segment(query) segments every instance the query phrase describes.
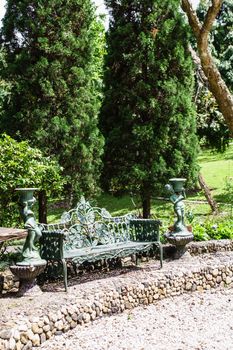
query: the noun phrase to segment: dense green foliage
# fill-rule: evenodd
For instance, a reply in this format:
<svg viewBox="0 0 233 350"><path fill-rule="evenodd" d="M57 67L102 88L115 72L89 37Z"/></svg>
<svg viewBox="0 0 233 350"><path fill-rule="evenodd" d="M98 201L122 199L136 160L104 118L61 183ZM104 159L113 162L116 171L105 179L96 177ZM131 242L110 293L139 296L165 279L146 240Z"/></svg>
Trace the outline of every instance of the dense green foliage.
<svg viewBox="0 0 233 350"><path fill-rule="evenodd" d="M2 71L2 76L12 82L11 99L5 102L3 115L0 120L0 131L6 132L20 140L30 140L31 144L42 150L47 155L55 154L67 179L70 196L78 197L81 193L92 196L97 190L97 182L100 170L100 158L103 146L103 140L98 128L98 115L101 99L101 88L102 61L104 50L104 36L103 25L96 18L94 5L91 0L73 0L63 1L59 0L37 1L21 0L23 1L8 0L6 13L1 34L1 41L6 51L7 68Z"/></svg>
<svg viewBox="0 0 233 350"><path fill-rule="evenodd" d="M109 32L107 38L106 78L106 88L101 120L102 129L106 139L103 183L105 188L114 192L118 192L127 190L140 193L144 211L143 215L148 216L150 209L150 201L152 194L156 194L169 178L175 176L183 176L193 180L196 168L195 163L197 143L195 132L195 111L192 103L193 85L193 72L191 59L188 52L188 29L180 12L178 0L167 1L149 0L142 1L136 0L121 1L107 0L105 2L111 13Z"/></svg>
<svg viewBox="0 0 233 350"><path fill-rule="evenodd" d="M222 114L219 110L218 106L215 99L211 93L207 88L203 87L196 101L197 109L197 133L201 144L209 148L214 149L220 152L224 152L229 145L231 139L229 129L226 124Z"/></svg>
<svg viewBox="0 0 233 350"><path fill-rule="evenodd" d="M1 78L0 79L0 118L3 111L3 106L5 102L9 97L9 95L11 84L5 80ZM6 70L6 65L5 54L4 50L1 49L0 52L0 71L4 71L5 68Z"/></svg>
<svg viewBox="0 0 233 350"><path fill-rule="evenodd" d="M210 46L212 54L215 58L215 61L222 76L230 91L233 91L233 73L232 69L233 63L233 4L232 0L224 0L210 35L211 39L210 42ZM230 140L230 134L228 128L222 115L219 111L218 107L212 94L208 91L208 87L203 87L197 101L198 110L197 129L200 139L207 145L220 151L224 151ZM201 0L197 12L200 21L202 22L205 16L211 2L208 0Z"/></svg>
<svg viewBox="0 0 233 350"><path fill-rule="evenodd" d="M43 157L43 156L40 150L30 147L28 142L18 142L6 135L2 135L0 139L0 209L0 226L13 226L19 221L19 209L17 205L17 195L15 192L15 188L20 187L36 187L45 190L49 196L58 194L62 188L63 182L61 175L60 176L61 170L56 161L48 157Z"/></svg>

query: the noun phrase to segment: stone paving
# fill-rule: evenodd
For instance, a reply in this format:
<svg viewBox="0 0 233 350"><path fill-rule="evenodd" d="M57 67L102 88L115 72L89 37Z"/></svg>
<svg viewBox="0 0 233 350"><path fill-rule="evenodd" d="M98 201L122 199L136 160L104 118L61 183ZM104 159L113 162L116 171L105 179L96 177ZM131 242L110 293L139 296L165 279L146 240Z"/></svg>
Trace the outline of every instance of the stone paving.
<svg viewBox="0 0 233 350"><path fill-rule="evenodd" d="M0 323L0 349L25 350L43 344L47 340L67 332L71 329L84 326L94 320L99 319L95 322L100 322L100 317L117 313L130 311L137 306L153 304L148 310L154 310L153 308L165 298L175 298L179 295L191 295L190 292L199 292L229 288L233 287L233 251L217 252L210 254L204 254L187 259L174 261L166 260L163 269L159 269L159 261L150 261L142 264L138 267L127 267L111 271L107 273L99 272L94 272L80 278L70 281L69 293L64 293L62 283L44 286L44 293L40 296L29 298L4 297L0 299L1 318Z"/></svg>
<svg viewBox="0 0 233 350"><path fill-rule="evenodd" d="M46 350L160 350L232 350L233 346L233 289L225 289L221 291L206 291L202 293L196 292L166 299L159 301L155 304L124 311L123 313L106 318L99 319L90 324L78 325L75 329L70 331L42 344L41 349Z"/></svg>

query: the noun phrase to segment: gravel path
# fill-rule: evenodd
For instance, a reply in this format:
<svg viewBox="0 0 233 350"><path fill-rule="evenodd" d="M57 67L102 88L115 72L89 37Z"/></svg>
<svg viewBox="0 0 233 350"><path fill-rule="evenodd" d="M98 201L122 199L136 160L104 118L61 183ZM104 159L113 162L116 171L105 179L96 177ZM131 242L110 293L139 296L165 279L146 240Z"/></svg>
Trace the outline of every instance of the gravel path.
<svg viewBox="0 0 233 350"><path fill-rule="evenodd" d="M40 348L46 350L166 350L233 350L233 289L227 289L222 291L186 294L178 297L166 299L158 302L154 305L143 307L139 307L121 314L97 320L90 324L82 326L77 326L75 329L44 343Z"/></svg>

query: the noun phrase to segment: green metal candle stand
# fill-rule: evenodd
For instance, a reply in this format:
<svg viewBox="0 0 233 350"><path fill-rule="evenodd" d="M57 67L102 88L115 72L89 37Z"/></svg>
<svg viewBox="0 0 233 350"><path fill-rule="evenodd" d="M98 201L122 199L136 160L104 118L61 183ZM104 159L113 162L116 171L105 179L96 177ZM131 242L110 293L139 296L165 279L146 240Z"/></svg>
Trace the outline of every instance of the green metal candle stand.
<svg viewBox="0 0 233 350"><path fill-rule="evenodd" d="M28 232L22 251L22 261L21 261L10 267L11 272L19 278L20 284L18 294L19 296L34 295L42 292L39 287L36 283L36 278L45 268L47 261L40 258L39 249L37 244L41 236L41 230L36 222L32 208L36 200L33 195L36 188L17 188L16 191L18 191L20 195L19 203L20 207L20 212L24 222L24 227Z"/></svg>
<svg viewBox="0 0 233 350"><path fill-rule="evenodd" d="M190 257L189 252L188 254L186 245L194 239L194 236L192 232L192 228L190 226L186 226L184 221L185 213L185 207L184 200L186 197L184 187L186 180L185 178L173 178L169 180L169 184L165 185L166 189L170 194L169 200L173 203L174 207L174 211L176 215L177 219L173 226L169 227L169 231L165 235L167 241L176 247L176 252L174 258L177 259L182 258L186 258Z"/></svg>

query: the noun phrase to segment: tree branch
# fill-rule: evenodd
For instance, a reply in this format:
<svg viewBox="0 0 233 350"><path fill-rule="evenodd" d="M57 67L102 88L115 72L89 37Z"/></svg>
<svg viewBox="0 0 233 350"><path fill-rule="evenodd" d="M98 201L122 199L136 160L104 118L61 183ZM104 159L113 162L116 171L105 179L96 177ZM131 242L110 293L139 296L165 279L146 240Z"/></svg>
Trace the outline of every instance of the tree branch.
<svg viewBox="0 0 233 350"><path fill-rule="evenodd" d="M191 2L190 4L189 0L182 0L181 6L182 6L183 11L187 14L189 22L190 25L193 30L195 36L198 40L200 33L201 29L201 25L197 16L196 13L192 7Z"/></svg>
<svg viewBox="0 0 233 350"><path fill-rule="evenodd" d="M217 15L219 12L222 5L223 0L212 0L212 6L210 6L205 17L204 22L202 28L203 35L207 32L209 33L212 27Z"/></svg>
<svg viewBox="0 0 233 350"><path fill-rule="evenodd" d="M198 55L194 49L193 49L191 45L189 45L189 51L191 55L193 61L196 66L200 77L203 84L206 84L204 85L208 86L208 80L205 75L202 68L201 61Z"/></svg>
<svg viewBox="0 0 233 350"><path fill-rule="evenodd" d="M204 22L201 28L200 34L199 35L200 45L204 46L203 47L203 49L208 49L208 40L209 34L217 15L219 12L222 5L223 0L212 0L212 6L210 6L205 17Z"/></svg>
<svg viewBox="0 0 233 350"><path fill-rule="evenodd" d="M209 34L213 25L215 19L222 5L223 0L212 0L212 4L209 8L205 17L203 25L199 22L196 12L193 9L190 0L181 0L181 5L183 10L187 15L189 23L192 29L197 41L197 46L202 68L205 75L208 81L208 85L209 89L212 93L215 98L221 112L222 113L231 133L233 136L233 97L230 91L223 80L219 71L214 62L214 60L211 54L208 46L208 42Z"/></svg>

